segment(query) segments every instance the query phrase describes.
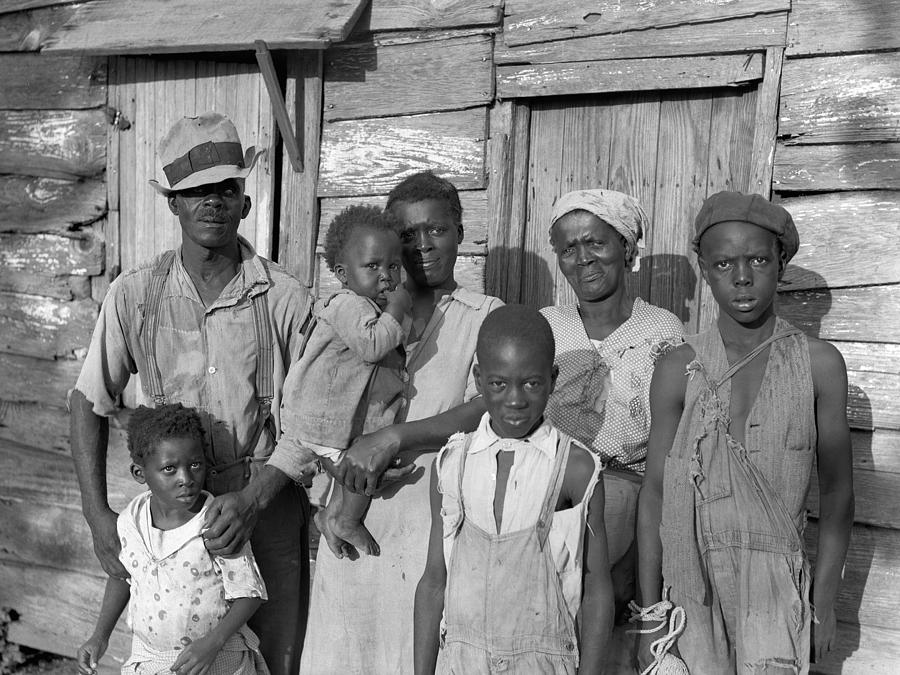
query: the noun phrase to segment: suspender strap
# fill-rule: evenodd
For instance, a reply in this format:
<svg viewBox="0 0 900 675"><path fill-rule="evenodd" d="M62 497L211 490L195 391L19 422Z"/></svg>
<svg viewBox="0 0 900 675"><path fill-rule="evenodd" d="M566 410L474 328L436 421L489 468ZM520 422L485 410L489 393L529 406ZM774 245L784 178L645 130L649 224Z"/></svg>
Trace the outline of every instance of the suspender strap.
<svg viewBox="0 0 900 675"><path fill-rule="evenodd" d="M458 479L457 490L460 513L456 525L454 533L454 538L458 535L463 523L465 519L465 508L463 496L463 481L466 461L472 438L474 434L468 433L462 448L462 454L459 461Z"/></svg>
<svg viewBox="0 0 900 675"><path fill-rule="evenodd" d="M273 365L274 361L273 339L269 319L268 293L263 292L255 295L250 299L253 317L256 340L256 394L261 410L264 406L267 419L274 393Z"/></svg>
<svg viewBox="0 0 900 675"><path fill-rule="evenodd" d="M541 550L543 550L547 540L558 500L564 480L572 440L570 436L559 431L556 457L546 496L536 526Z"/></svg>
<svg viewBox="0 0 900 675"><path fill-rule="evenodd" d="M144 315L144 322L141 334L141 341L147 364L147 369L144 375L149 393L156 406L164 405L167 401L163 388L162 379L156 354L156 338L159 322L161 302L166 280L176 254L176 250L169 250L162 254L156 267L153 271L145 300Z"/></svg>

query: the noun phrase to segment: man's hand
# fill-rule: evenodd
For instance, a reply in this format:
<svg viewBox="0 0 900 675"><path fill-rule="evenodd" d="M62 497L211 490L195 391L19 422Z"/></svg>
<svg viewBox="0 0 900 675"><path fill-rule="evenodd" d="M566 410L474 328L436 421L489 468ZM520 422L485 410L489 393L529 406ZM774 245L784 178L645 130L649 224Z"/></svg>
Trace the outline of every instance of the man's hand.
<svg viewBox="0 0 900 675"><path fill-rule="evenodd" d="M335 479L341 482L347 490L372 496L377 492L382 476L391 465L400 449L400 438L394 426L390 426L357 438L345 453L339 464L334 466L333 473ZM414 471L414 465L407 465L394 471L390 478L396 480Z"/></svg>
<svg viewBox="0 0 900 675"><path fill-rule="evenodd" d="M120 579L126 579L130 576L120 561L118 557L121 548L116 525L118 515L108 507L101 511L86 517L92 534L94 551L104 570L108 575Z"/></svg>
<svg viewBox="0 0 900 675"><path fill-rule="evenodd" d="M203 533L207 550L213 555L228 556L238 553L249 539L257 520L258 510L256 501L248 491L252 485L238 491L216 496L212 502L205 516L205 525L206 529Z"/></svg>
<svg viewBox="0 0 900 675"><path fill-rule="evenodd" d="M833 606L823 608L815 607L815 616L819 623L813 622L811 627L814 649L815 662L817 662L825 656L832 648L836 633L836 616Z"/></svg>

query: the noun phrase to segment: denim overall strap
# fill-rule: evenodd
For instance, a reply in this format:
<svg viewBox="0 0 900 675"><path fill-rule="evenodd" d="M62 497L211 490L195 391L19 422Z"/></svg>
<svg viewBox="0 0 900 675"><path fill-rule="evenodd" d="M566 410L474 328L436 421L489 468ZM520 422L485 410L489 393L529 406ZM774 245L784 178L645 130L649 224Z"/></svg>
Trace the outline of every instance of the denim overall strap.
<svg viewBox="0 0 900 675"><path fill-rule="evenodd" d="M570 451L572 438L560 431L557 443L557 451L554 466L543 505L536 526L540 550L544 550L552 523L554 514L565 476L565 470Z"/></svg>
<svg viewBox="0 0 900 675"><path fill-rule="evenodd" d="M774 332L770 337L761 343L729 367L715 382L710 382L711 386L714 390L719 388L724 382L728 380L741 369L772 344L779 340L802 332L794 326L790 328Z"/></svg>

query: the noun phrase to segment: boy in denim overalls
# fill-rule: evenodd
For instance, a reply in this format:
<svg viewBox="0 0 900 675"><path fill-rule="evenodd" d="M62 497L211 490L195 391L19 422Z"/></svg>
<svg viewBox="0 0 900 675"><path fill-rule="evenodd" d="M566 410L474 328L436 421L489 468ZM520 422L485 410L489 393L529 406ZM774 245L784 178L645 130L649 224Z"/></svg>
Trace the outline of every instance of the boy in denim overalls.
<svg viewBox="0 0 900 675"><path fill-rule="evenodd" d="M639 507L640 600L644 616L659 599L664 583L671 588L672 601L685 610L685 628L676 645L691 673L808 673L811 647L816 656L830 650L836 627L834 604L853 521L853 497L850 440L846 413L847 375L841 354L830 344L806 335L775 315L777 284L799 244L797 231L788 212L758 196L723 191L707 199L697 217L694 243L702 273L720 309L716 327L694 337L658 362L651 386L652 423L647 466ZM806 501L814 459L817 463L820 497L817 560L812 606L809 597L811 578L802 540ZM641 666L649 661L647 647L654 634L642 635Z"/></svg>
<svg viewBox="0 0 900 675"><path fill-rule="evenodd" d="M612 624L613 602L603 518L603 486L596 457L544 420L544 410L558 373L554 363L554 338L548 322L536 311L512 304L495 310L484 320L478 337L474 375L487 409L476 432L452 436L435 461L432 476L432 523L426 568L415 593L415 672L492 673L496 672L587 673L600 672ZM575 631L580 607L581 638Z"/></svg>

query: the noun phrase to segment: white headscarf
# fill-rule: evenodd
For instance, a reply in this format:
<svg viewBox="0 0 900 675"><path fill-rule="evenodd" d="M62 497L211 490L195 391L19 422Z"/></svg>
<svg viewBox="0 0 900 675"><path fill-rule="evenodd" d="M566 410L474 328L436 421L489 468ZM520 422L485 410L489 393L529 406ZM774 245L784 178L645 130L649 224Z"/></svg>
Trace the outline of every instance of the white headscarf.
<svg viewBox="0 0 900 675"><path fill-rule="evenodd" d="M634 255L632 270L637 272L640 268L640 252L645 246L644 240L649 224L649 219L637 200L626 194L612 190L598 189L571 191L560 197L554 205L551 217L550 229L563 216L573 211L583 210L593 214L612 227L625 239Z"/></svg>

